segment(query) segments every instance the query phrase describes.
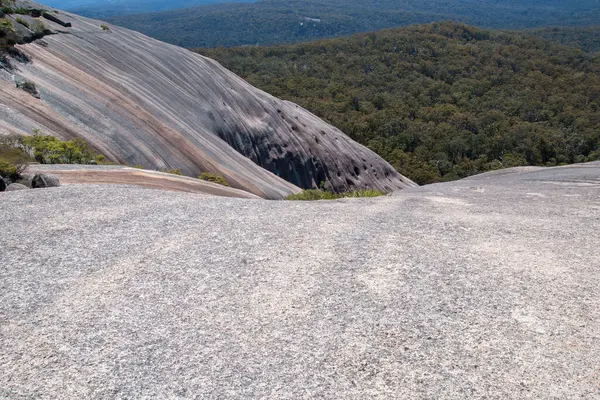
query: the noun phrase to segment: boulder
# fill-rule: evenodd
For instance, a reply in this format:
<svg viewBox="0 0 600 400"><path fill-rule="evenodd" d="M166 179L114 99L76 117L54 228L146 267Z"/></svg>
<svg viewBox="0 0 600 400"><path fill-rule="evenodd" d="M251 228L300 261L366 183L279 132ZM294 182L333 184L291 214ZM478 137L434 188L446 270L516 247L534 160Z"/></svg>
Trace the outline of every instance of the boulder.
<svg viewBox="0 0 600 400"><path fill-rule="evenodd" d="M30 188L31 188L32 184L32 180L34 176L34 174L22 173L19 178L14 182L22 184Z"/></svg>
<svg viewBox="0 0 600 400"><path fill-rule="evenodd" d="M14 191L30 189L28 187L22 184L16 183L11 183L11 184L7 186L5 191Z"/></svg>
<svg viewBox="0 0 600 400"><path fill-rule="evenodd" d="M60 182L58 177L52 174L38 173L33 176L31 183L31 188L35 189L36 188L41 188L56 187L60 186Z"/></svg>
<svg viewBox="0 0 600 400"><path fill-rule="evenodd" d="M4 179L0 176L0 192L5 191L7 185Z"/></svg>

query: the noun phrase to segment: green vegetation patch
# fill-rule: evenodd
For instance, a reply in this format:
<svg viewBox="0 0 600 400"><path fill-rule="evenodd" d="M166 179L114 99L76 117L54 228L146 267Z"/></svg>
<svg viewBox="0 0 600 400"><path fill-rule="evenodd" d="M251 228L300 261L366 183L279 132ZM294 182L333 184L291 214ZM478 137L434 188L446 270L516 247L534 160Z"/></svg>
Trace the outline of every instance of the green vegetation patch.
<svg viewBox="0 0 600 400"><path fill-rule="evenodd" d="M207 172L202 172L198 177L198 179L215 183L225 186L229 186L229 184L224 177L221 176L213 173Z"/></svg>
<svg viewBox="0 0 600 400"><path fill-rule="evenodd" d="M13 31L14 31L14 28L12 23L9 19L5 18L0 18L0 32Z"/></svg>
<svg viewBox="0 0 600 400"><path fill-rule="evenodd" d="M5 14L10 14L14 13L14 8L13 10L14 2L15 1L9 0L0 0L0 7Z"/></svg>
<svg viewBox="0 0 600 400"><path fill-rule="evenodd" d="M18 23L28 28L30 27L29 23L21 18L16 16L15 21Z"/></svg>
<svg viewBox="0 0 600 400"><path fill-rule="evenodd" d="M599 26L585 27L552 27L535 29L528 31L533 35L551 40L561 44L577 47L588 52L600 52L600 24Z"/></svg>
<svg viewBox="0 0 600 400"><path fill-rule="evenodd" d="M435 23L293 45L208 49L198 50L202 54L215 59L253 85L278 97L297 103L335 126L388 161L401 173L419 184L452 180L495 169L523 165L549 166L598 160L600 156L600 57L525 34L486 30L456 23Z"/></svg>
<svg viewBox="0 0 600 400"><path fill-rule="evenodd" d="M34 160L29 155L25 150L20 147L20 138L16 136L0 136L0 176L13 180L17 179L26 168L28 164Z"/></svg>
<svg viewBox="0 0 600 400"><path fill-rule="evenodd" d="M37 36L42 37L46 32L46 27L44 23L42 22L40 22L34 26L33 31Z"/></svg>
<svg viewBox="0 0 600 400"><path fill-rule="evenodd" d="M376 197L383 196L384 193L374 190L357 190L339 193L333 193L328 191L313 189L308 190L304 190L300 193L287 196L284 200L299 200L304 201L327 200L333 200L342 198L361 197Z"/></svg>
<svg viewBox="0 0 600 400"><path fill-rule="evenodd" d="M63 141L51 136L42 135L36 129L33 136L20 136L16 135L6 136L0 136L0 175L6 178L13 180L18 179L20 175L26 168L29 163L34 162L45 164L98 164L103 163L105 157L90 149L89 145L83 139L75 139L68 141Z"/></svg>
<svg viewBox="0 0 600 400"><path fill-rule="evenodd" d="M19 7L19 8L14 9L13 13L23 15L28 15L30 14L30 10L26 8Z"/></svg>
<svg viewBox="0 0 600 400"><path fill-rule="evenodd" d="M171 169L163 171L163 172L176 175L183 175L181 169L177 168L173 169Z"/></svg>
<svg viewBox="0 0 600 400"><path fill-rule="evenodd" d="M90 148L88 144L82 139L75 139L67 141L63 141L51 136L41 135L37 130L33 136L24 136L20 138L19 145L29 154L33 157L35 161L41 164L84 164L97 163L103 160L103 156L98 154Z"/></svg>

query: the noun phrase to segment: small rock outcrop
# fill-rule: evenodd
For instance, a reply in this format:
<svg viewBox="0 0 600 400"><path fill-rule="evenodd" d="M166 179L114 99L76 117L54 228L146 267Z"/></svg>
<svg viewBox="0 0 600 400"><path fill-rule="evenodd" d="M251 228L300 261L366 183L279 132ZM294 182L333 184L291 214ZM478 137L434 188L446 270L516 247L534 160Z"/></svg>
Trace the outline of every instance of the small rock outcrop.
<svg viewBox="0 0 600 400"><path fill-rule="evenodd" d="M24 185L30 188L32 187L32 180L35 174L27 173L22 173L19 178L19 179L16 180L16 183L19 183Z"/></svg>
<svg viewBox="0 0 600 400"><path fill-rule="evenodd" d="M41 12L41 15L46 19L62 26L63 27L72 27L72 24L69 22L62 21L62 20L51 14L46 12Z"/></svg>
<svg viewBox="0 0 600 400"><path fill-rule="evenodd" d="M14 191L23 190L27 190L30 189L26 186L22 184L16 183L11 183L11 184L7 186L5 191Z"/></svg>
<svg viewBox="0 0 600 400"><path fill-rule="evenodd" d="M33 176L31 183L31 188L35 189L38 188L43 188L56 187L60 186L60 181L57 175L42 173L38 173Z"/></svg>

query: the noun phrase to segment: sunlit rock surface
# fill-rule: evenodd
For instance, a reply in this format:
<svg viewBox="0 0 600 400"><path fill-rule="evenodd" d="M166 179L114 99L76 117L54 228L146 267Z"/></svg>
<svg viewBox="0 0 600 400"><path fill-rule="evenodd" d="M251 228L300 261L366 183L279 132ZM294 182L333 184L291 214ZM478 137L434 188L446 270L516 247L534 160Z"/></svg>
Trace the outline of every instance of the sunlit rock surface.
<svg viewBox="0 0 600 400"><path fill-rule="evenodd" d="M547 169L513 169L460 181L398 191L388 197L310 202L276 201L225 198L115 185L73 185L0 194L0 398L5 399L357 399L598 399L600 347L600 163Z"/></svg>

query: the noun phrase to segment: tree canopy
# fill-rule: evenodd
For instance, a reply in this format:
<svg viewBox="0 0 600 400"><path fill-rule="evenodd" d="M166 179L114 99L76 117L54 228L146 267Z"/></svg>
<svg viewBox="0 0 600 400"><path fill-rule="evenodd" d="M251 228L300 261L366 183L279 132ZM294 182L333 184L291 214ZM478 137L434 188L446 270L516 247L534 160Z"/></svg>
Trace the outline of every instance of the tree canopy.
<svg viewBox="0 0 600 400"><path fill-rule="evenodd" d="M185 47L204 47L283 44L307 41L412 24L448 20L484 27L502 29L520 29L544 26L575 26L600 25L600 6L596 0L564 1L560 0L338 0L265 0L249 4L216 4L170 11L111 17L110 22L141 32L157 39Z"/></svg>
<svg viewBox="0 0 600 400"><path fill-rule="evenodd" d="M443 22L382 31L295 45L206 49L198 51L217 60L256 86L274 95L297 103L333 124L353 138L381 155L401 173L421 184L454 179L497 168L524 165L555 165L600 159L600 56L524 34L486 30L460 24Z"/></svg>

